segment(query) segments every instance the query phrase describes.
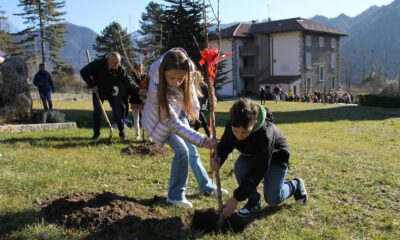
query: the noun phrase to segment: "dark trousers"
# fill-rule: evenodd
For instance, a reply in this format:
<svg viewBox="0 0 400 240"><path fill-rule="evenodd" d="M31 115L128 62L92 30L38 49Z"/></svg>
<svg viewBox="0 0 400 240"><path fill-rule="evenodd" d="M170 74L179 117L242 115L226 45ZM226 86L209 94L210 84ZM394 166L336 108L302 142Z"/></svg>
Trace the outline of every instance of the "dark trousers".
<svg viewBox="0 0 400 240"><path fill-rule="evenodd" d="M199 119L194 124L194 128L197 132L200 127L200 125L202 126L207 136L210 137L210 131L208 123L204 113L204 111L200 111L199 115Z"/></svg>
<svg viewBox="0 0 400 240"><path fill-rule="evenodd" d="M111 96L106 99L109 103L112 109L114 120L117 124L119 131L119 136L125 136L124 127L124 120L125 108L124 101L118 96ZM102 112L101 113L101 108L96 96L93 93L92 97L93 105L94 112L93 110L93 127L94 135L99 135L100 133L100 127Z"/></svg>
<svg viewBox="0 0 400 240"><path fill-rule="evenodd" d="M51 90L47 90L43 91L39 91L39 93L44 109L44 110L48 110L48 109L52 110L52 105Z"/></svg>

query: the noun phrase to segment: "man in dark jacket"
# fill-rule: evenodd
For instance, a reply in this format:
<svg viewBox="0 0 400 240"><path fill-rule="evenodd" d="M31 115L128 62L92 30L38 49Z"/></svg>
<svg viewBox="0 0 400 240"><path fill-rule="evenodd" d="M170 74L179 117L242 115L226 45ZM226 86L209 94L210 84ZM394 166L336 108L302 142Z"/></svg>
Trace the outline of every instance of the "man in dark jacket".
<svg viewBox="0 0 400 240"><path fill-rule="evenodd" d="M207 136L210 137L210 130L207 119L205 115L209 108L208 97L209 99L208 87L206 83L202 82L200 86L200 88L202 95L201 97L198 97L199 103L200 105L199 118L194 124L194 128L197 132L200 127L200 125L202 126Z"/></svg>
<svg viewBox="0 0 400 240"><path fill-rule="evenodd" d="M52 110L53 107L52 102L51 93L54 93L54 87L51 75L45 68L45 64L41 63L40 65L39 63L39 71L35 74L33 82L34 85L38 87L39 92L40 96L44 109L44 110L48 110L48 109Z"/></svg>
<svg viewBox="0 0 400 240"><path fill-rule="evenodd" d="M223 220L229 217L233 213L237 206L238 202L248 200L246 205L238 211L239 216L246 217L257 211L261 211L260 195L257 191L257 187L264 178L264 198L268 204L274 206L279 204L292 195L298 203L305 203L307 200L307 194L303 179L296 178L290 181L285 181L289 162L289 146L287 140L279 129L273 123L272 113L268 111L262 106L255 103L249 99L240 99L235 102L230 110L229 119L226 125L225 130L217 147L217 156L220 158L218 163L215 158L211 160L211 167L213 171L217 170L222 165L234 148L235 148L241 153L235 164L234 170L237 181L239 185L233 193L233 195L227 202L220 216Z"/></svg>
<svg viewBox="0 0 400 240"><path fill-rule="evenodd" d="M94 94L97 93L102 101L107 100L112 108L113 115L119 130L119 136L122 141L126 141L125 126L124 122L125 108L124 100L127 98L127 95L131 95L131 97L139 99L139 87L129 76L125 70L120 64L121 60L120 54L116 52L112 52L105 56L104 58L95 60L81 69L80 73L83 79L92 90L93 92L93 106L94 110L93 115L93 128L94 134L91 140L97 140L100 134L100 129L101 111L100 104Z"/></svg>

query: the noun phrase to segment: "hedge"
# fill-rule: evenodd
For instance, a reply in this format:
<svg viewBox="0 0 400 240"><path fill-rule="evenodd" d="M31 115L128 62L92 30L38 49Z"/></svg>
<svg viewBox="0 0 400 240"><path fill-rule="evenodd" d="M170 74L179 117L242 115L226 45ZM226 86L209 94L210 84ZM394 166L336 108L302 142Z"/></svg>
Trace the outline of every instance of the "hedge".
<svg viewBox="0 0 400 240"><path fill-rule="evenodd" d="M358 97L359 101L359 105L364 106L386 107L395 108L400 108L400 97L390 96L385 96L369 94L359 94Z"/></svg>

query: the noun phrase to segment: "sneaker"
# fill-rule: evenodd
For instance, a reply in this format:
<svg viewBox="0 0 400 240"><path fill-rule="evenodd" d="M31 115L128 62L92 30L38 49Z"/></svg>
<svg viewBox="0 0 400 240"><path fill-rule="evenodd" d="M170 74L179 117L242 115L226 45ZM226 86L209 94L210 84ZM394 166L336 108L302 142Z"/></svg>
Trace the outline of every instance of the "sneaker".
<svg viewBox="0 0 400 240"><path fill-rule="evenodd" d="M99 138L100 134L95 134L89 139L92 141L97 141Z"/></svg>
<svg viewBox="0 0 400 240"><path fill-rule="evenodd" d="M207 196L211 196L212 195L216 197L218 196L218 192L216 188L215 189L211 190L213 191L202 193ZM228 191L225 189L221 188L221 195L224 196L228 195Z"/></svg>
<svg viewBox="0 0 400 240"><path fill-rule="evenodd" d="M298 185L296 191L295 189L294 197L297 203L300 204L304 204L306 203L308 199L308 195L305 186L304 181L300 178L294 178L294 180L298 182Z"/></svg>
<svg viewBox="0 0 400 240"><path fill-rule="evenodd" d="M125 142L124 143L128 141L128 139L125 135L121 135L120 138L121 142Z"/></svg>
<svg viewBox="0 0 400 240"><path fill-rule="evenodd" d="M237 215L241 217L248 217L253 213L255 213L261 211L261 204L260 199L256 204L248 202L245 205L245 206L238 211Z"/></svg>
<svg viewBox="0 0 400 240"><path fill-rule="evenodd" d="M168 197L167 196L166 202L176 206L181 206L189 208L192 208L193 207L192 203L187 200L188 199L177 200L173 200Z"/></svg>

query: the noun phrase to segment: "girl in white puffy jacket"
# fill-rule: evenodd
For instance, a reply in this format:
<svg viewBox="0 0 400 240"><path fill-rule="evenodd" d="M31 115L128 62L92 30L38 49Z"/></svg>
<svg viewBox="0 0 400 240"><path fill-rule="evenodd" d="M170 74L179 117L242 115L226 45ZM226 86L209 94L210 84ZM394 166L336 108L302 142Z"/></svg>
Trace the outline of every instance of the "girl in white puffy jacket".
<svg viewBox="0 0 400 240"><path fill-rule="evenodd" d="M203 166L198 153L196 147L210 148L214 143L213 139L205 136L190 128L189 121L193 121L197 119L199 114L199 103L196 95L194 83L191 72L195 71L195 66L188 56L185 50L181 48L174 48L165 53L160 59L152 64L150 68L150 81L142 118L142 126L156 144L162 146L166 143L173 149L174 155L172 163L171 172L167 202L176 205L180 205L192 208L192 204L186 199L185 192L188 181L188 167L190 165L199 186L201 192L207 195L216 195L216 187L212 182ZM223 196L227 194L226 190L222 189Z"/></svg>

